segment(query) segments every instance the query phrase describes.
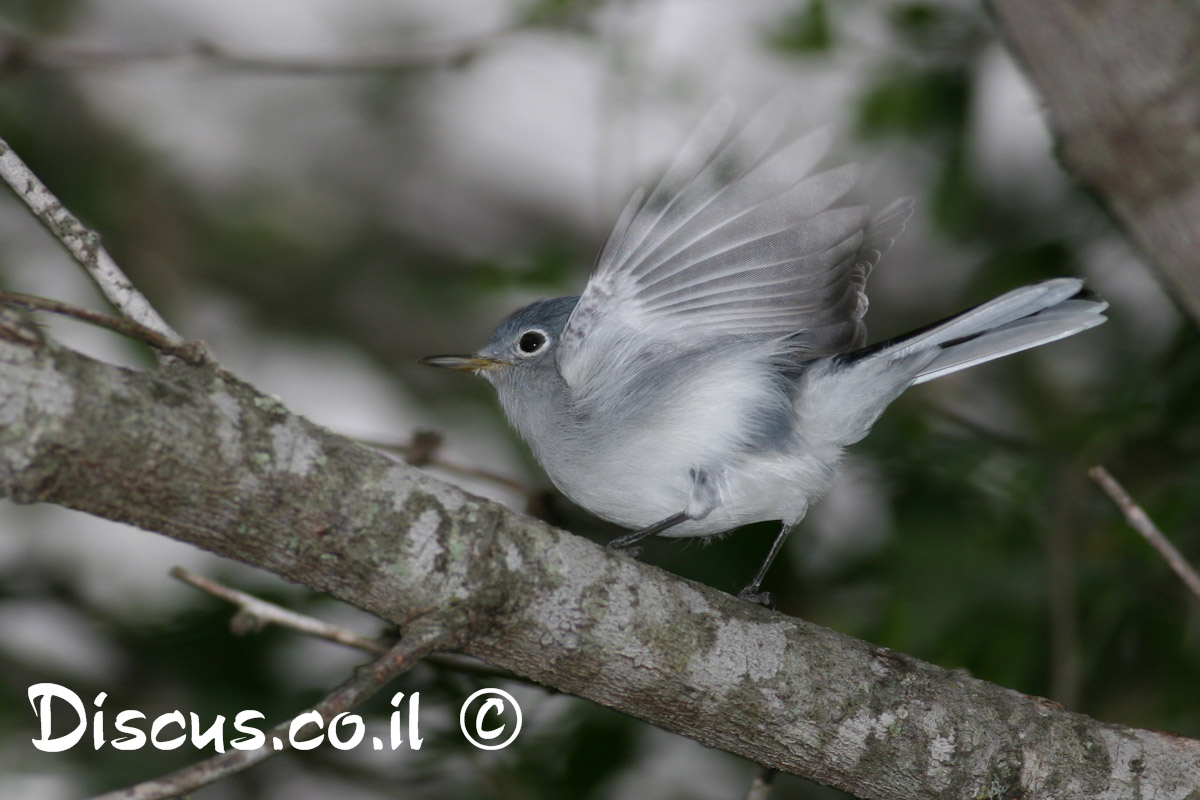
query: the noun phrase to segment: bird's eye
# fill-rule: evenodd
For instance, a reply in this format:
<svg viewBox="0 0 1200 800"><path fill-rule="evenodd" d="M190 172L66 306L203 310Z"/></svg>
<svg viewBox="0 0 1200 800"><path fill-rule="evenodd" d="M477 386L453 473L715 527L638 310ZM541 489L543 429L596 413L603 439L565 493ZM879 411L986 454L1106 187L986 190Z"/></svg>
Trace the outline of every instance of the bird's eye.
<svg viewBox="0 0 1200 800"><path fill-rule="evenodd" d="M519 349L524 353L531 354L542 348L546 344L547 339L546 335L540 331L532 330L524 333L520 338L518 344Z"/></svg>

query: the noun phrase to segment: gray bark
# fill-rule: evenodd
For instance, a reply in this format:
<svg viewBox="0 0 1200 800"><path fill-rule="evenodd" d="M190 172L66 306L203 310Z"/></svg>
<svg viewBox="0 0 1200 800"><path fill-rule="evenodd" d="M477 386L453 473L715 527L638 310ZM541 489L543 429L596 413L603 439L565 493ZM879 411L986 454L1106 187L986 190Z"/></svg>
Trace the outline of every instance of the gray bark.
<svg viewBox="0 0 1200 800"><path fill-rule="evenodd" d="M1095 189L1154 265L1179 305L1200 325L1200 109L1200 73L1195 66L1200 47L1200 9L1195 2L1142 2L1123 0L991 0L1003 34L1044 97L1049 119L1059 141L1059 154L1067 169L1078 179Z"/></svg>
<svg viewBox="0 0 1200 800"><path fill-rule="evenodd" d="M466 620L455 647L565 692L586 698L721 749L870 798L1200 798L1200 743L1168 734L1101 723L1055 705L749 604L617 554L455 488L313 424L219 369L172 364L150 372L105 365L51 343L23 313L0 307L0 494L21 503L52 502L144 528L262 568L353 604L403 626L434 610L457 605Z"/></svg>

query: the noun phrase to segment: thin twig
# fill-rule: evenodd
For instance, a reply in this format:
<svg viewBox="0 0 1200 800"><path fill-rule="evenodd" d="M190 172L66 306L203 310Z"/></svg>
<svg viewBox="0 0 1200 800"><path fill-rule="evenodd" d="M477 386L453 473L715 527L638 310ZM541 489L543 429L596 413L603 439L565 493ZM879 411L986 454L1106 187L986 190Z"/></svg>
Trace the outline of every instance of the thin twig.
<svg viewBox="0 0 1200 800"><path fill-rule="evenodd" d="M415 466L433 466L461 476L484 480L498 485L524 497L528 497L534 494L536 490L528 485L509 477L484 469L465 465L445 458L437 454L442 442L442 436L436 432L419 430L414 432L409 442L382 441L357 438L357 441L374 448L397 453L404 456L406 463Z"/></svg>
<svg viewBox="0 0 1200 800"><path fill-rule="evenodd" d="M417 45L407 44L400 50L369 54L307 55L302 56L260 55L232 52L210 41L198 39L179 45L132 47L38 38L9 24L0 25L0 67L9 70L32 67L57 70L93 70L170 62L189 62L213 68L268 74L301 76L320 75L384 74L424 69L452 68L464 66L484 52L505 30L463 40Z"/></svg>
<svg viewBox="0 0 1200 800"><path fill-rule="evenodd" d="M767 800L775 778L777 771L768 767L760 766L756 772L751 784L750 788L746 796L746 800Z"/></svg>
<svg viewBox="0 0 1200 800"><path fill-rule="evenodd" d="M407 671L429 653L448 642L455 633L445 620L427 617L411 625L402 640L374 662L357 668L354 676L310 709L294 719L316 712L320 716L322 729L336 716L365 702L393 679ZM97 796L91 800L165 800L182 796L243 770L290 748L290 736L293 720L288 720L265 732L266 744L254 751L231 750L196 763L163 777Z"/></svg>
<svg viewBox="0 0 1200 800"><path fill-rule="evenodd" d="M147 300L131 283L101 244L99 235L89 229L60 202L17 155L4 140L0 138L0 176L26 204L52 235L61 242L88 274L111 304L125 316L142 326L155 331L167 341L177 345L185 345L183 338L168 325Z"/></svg>
<svg viewBox="0 0 1200 800"><path fill-rule="evenodd" d="M116 317L47 298L0 290L0 302L19 306L32 311L42 311L62 315L105 328L126 336L140 340L156 350L175 356L190 363L200 365L211 362L211 357L206 347L200 342L174 343L158 332L128 318Z"/></svg>
<svg viewBox="0 0 1200 800"><path fill-rule="evenodd" d="M1127 492L1103 466L1095 466L1088 470L1088 474L1108 495L1123 513L1129 525L1142 535L1160 554L1198 600L1200 600L1200 577L1195 570L1166 538L1142 508L1136 504Z"/></svg>
<svg viewBox="0 0 1200 800"><path fill-rule="evenodd" d="M168 572L171 576L213 596L237 606L238 610L231 622L231 629L238 635L259 631L268 624L275 624L303 634L377 655L387 652L396 642L366 638L318 619L283 607L176 566ZM443 653L427 655L425 660L428 664L445 670L482 677L509 680L536 686L541 685L510 672L467 657Z"/></svg>
<svg viewBox="0 0 1200 800"><path fill-rule="evenodd" d="M241 591L223 585L177 566L168 571L171 576L237 606L239 610L232 623L234 632L239 634L254 630L259 630L267 624L276 624L318 638L381 656L388 651L389 645L365 638L310 616L298 613Z"/></svg>

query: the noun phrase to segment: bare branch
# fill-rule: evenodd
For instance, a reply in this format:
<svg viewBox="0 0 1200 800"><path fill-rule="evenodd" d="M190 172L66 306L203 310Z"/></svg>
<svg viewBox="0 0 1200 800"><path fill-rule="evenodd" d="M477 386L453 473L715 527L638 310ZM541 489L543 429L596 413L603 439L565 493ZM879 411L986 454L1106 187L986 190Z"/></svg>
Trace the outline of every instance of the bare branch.
<svg viewBox="0 0 1200 800"><path fill-rule="evenodd" d="M292 721L316 711L324 728L336 716L365 702L393 679L407 671L430 652L449 643L456 633L457 623L449 613L422 617L411 625L402 639L373 663L360 667L352 678L306 712L276 726L266 733L266 745L256 750L230 750L160 778L97 796L92 800L165 800L182 796L250 767L290 748Z"/></svg>
<svg viewBox="0 0 1200 800"><path fill-rule="evenodd" d="M240 612L234 617L233 628L235 633L244 633L250 630L259 630L267 624L276 624L310 636L378 655L386 653L390 647L377 641L362 637L313 617L295 612L278 605L224 585L176 566L168 572L171 576L216 597L238 606Z"/></svg>
<svg viewBox="0 0 1200 800"><path fill-rule="evenodd" d="M362 443L375 448L401 454L407 463L413 466L433 466L464 477L480 479L495 484L527 498L537 491L528 485L507 476L488 470L462 464L438 455L443 440L441 434L431 431L417 430L407 442L396 442L358 438Z"/></svg>
<svg viewBox="0 0 1200 800"><path fill-rule="evenodd" d="M70 253L85 270L113 306L132 321L159 334L165 341L178 346L185 345L184 339L172 329L128 279L101 244L99 235L89 229L60 202L17 155L4 140L0 138L0 175L50 232Z"/></svg>
<svg viewBox="0 0 1200 800"><path fill-rule="evenodd" d="M487 50L505 30L463 40L415 44L407 43L399 50L366 54L351 53L324 56L314 55L292 56L235 53L210 41L199 39L180 45L137 47L43 39L19 30L9 23L0 26L0 69L38 68L65 71L89 71L173 62L190 63L217 69L279 75L305 76L316 75L363 75L405 72L421 69L457 68L466 65Z"/></svg>
<svg viewBox="0 0 1200 800"><path fill-rule="evenodd" d="M377 655L383 654L394 645L394 641L383 642L366 638L313 617L299 613L178 567L174 567L168 572L171 576L236 606L240 609L231 622L231 630L238 635L260 630L267 624L276 624L303 634ZM544 688L541 684L471 658L454 654L434 653L425 657L426 664L447 670L481 677L502 679Z"/></svg>
<svg viewBox="0 0 1200 800"><path fill-rule="evenodd" d="M760 767L756 772L745 800L767 800L774 782L777 771L766 767Z"/></svg>
<svg viewBox="0 0 1200 800"><path fill-rule="evenodd" d="M1150 545L1164 558L1172 569L1197 599L1200 600L1200 576L1163 534L1149 516L1131 497L1114 477L1102 466L1095 466L1088 470L1088 474L1108 495L1123 513L1129 525L1145 538Z"/></svg>
<svg viewBox="0 0 1200 800"><path fill-rule="evenodd" d="M51 299L0 290L0 303L7 303L34 311L43 311L73 318L142 341L151 347L195 365L211 363L211 356L207 348L202 342L196 341L179 344L172 342L158 332L127 318L115 317Z"/></svg>

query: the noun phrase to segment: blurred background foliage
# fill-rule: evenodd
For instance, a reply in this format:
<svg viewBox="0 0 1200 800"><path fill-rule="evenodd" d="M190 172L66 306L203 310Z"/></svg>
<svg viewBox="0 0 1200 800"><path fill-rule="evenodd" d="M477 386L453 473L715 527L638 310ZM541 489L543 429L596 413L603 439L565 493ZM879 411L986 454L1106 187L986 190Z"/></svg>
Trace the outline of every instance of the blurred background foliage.
<svg viewBox="0 0 1200 800"><path fill-rule="evenodd" d="M612 218L634 185L650 180L704 109L730 93L748 110L780 96L796 105L802 126L836 123L847 155L867 164L864 194L878 205L903 192L918 195L919 215L873 279L872 333L888 337L1032 280L1079 273L1112 304L1110 324L1069 341L920 387L899 400L849 459L846 478L813 510L766 582L781 610L1109 721L1199 736L1200 625L1195 601L1084 475L1090 464L1106 463L1194 564L1200 561L1200 342L1097 202L1058 170L1034 97L1003 50L981 3L776 0L739 4L620 0L513 0L503 3L389 3L209 4L204 11L148 0L8 0L0 10L0 132L62 200L96 230L132 278L185 334L208 339L227 366L323 423L353 435L404 442L418 428L441 431L446 459L508 475L534 488L527 497L472 477L465 484L601 541L615 532L555 495L509 431L484 383L416 369L419 355L476 348L508 310L533 297L578 292ZM64 682L85 697L108 691L107 709L192 710L205 720L255 707L278 721L324 695L361 659L277 629L239 638L227 632L229 609L163 577L175 561L287 605L375 635L379 622L235 564L60 510L2 507L0 523L0 796L72 797L145 779L195 760L194 750L37 752L26 688L36 681ZM725 798L744 794L753 766L576 699L518 687L528 720L519 744L497 754L465 747L452 721L463 698L492 681L421 667L398 688L422 692L426 742L421 752L290 754L198 794L197 798L340 797ZM12 198L0 204L0 281L5 287L102 307L65 258ZM675 572L732 591L753 571L775 530L765 524L710 543L654 541L644 557ZM107 359L149 365L138 345L52 321L56 336ZM212 52L316 59L326 68L274 71L221 64ZM405 66L343 71L328 66L347 56L425 53ZM778 777L775 800L845 796L789 776ZM379 725L392 709L379 697L367 710Z"/></svg>

